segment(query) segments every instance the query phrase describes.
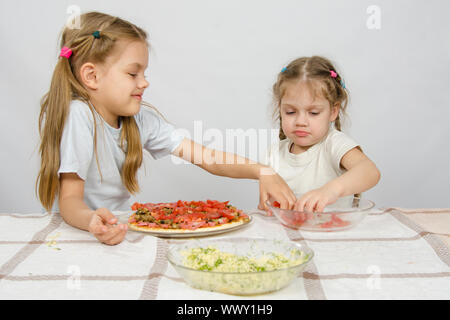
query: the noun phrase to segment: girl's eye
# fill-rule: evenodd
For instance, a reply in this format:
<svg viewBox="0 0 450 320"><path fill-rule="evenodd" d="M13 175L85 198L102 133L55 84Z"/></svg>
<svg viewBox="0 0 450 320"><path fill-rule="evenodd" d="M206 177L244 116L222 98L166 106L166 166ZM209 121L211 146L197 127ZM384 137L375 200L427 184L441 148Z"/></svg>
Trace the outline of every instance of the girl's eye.
<svg viewBox="0 0 450 320"><path fill-rule="evenodd" d="M130 76L135 77L137 76L137 74L129 73Z"/></svg>
<svg viewBox="0 0 450 320"><path fill-rule="evenodd" d="M319 112L310 112L310 114L314 116L319 115Z"/></svg>
<svg viewBox="0 0 450 320"><path fill-rule="evenodd" d="M287 111L286 114L290 115L295 113L295 111Z"/></svg>

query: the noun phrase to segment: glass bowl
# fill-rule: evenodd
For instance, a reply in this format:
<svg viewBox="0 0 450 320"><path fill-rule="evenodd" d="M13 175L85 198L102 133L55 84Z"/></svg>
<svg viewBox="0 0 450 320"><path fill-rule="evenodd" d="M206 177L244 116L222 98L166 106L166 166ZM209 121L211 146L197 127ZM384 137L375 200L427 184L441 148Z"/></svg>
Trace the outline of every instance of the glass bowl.
<svg viewBox="0 0 450 320"><path fill-rule="evenodd" d="M359 198L341 198L336 203L326 207L324 212L318 213L303 212L278 208L269 203L267 203L270 212L286 227L308 231L318 231L325 232L346 230L353 227L363 220L370 211L375 205L373 201Z"/></svg>
<svg viewBox="0 0 450 320"><path fill-rule="evenodd" d="M231 238L223 239L192 241L180 244L174 244L169 247L167 258L178 273L190 286L198 289L219 292L227 294L244 296L261 294L278 290L286 286L300 274L313 257L313 251L309 248L291 241L277 240L258 238ZM283 255L284 262L289 261L280 267L273 263L277 254ZM202 251L200 267L192 265L198 262L199 255L191 254L191 258L187 258L193 251L197 252ZM262 260L266 262L266 267L262 267ZM252 265L257 260L257 266ZM221 266L217 267L218 261ZM228 256L235 258L224 258Z"/></svg>

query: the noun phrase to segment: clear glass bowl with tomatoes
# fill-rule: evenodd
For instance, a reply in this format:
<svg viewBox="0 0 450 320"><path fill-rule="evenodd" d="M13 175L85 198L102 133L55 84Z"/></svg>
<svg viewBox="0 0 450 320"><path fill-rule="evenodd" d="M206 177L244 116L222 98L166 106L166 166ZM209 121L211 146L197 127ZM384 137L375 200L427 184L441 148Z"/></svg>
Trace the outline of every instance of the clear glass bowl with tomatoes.
<svg viewBox="0 0 450 320"><path fill-rule="evenodd" d="M349 229L355 226L362 221L375 205L372 201L358 197L348 197L341 199L334 204L327 206L323 212L302 212L293 210L281 209L279 203L275 201L272 203L267 203L270 212L285 226L294 229L298 229L308 231L319 231L323 232L338 231Z"/></svg>

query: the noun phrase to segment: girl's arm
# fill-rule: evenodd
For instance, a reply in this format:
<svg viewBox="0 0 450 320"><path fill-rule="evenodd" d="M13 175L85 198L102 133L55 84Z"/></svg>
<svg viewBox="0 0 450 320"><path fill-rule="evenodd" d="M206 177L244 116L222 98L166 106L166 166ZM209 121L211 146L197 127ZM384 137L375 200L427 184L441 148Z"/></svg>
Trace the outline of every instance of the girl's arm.
<svg viewBox="0 0 450 320"><path fill-rule="evenodd" d="M354 148L346 153L341 160L341 166L347 170L346 172L339 177L333 180L329 183L331 188L335 189L340 197L361 193L368 190L376 185L380 181L381 174L376 165L358 148Z"/></svg>
<svg viewBox="0 0 450 320"><path fill-rule="evenodd" d="M359 149L355 147L346 153L341 160L341 166L348 170L340 176L332 180L321 188L310 191L304 194L296 203L294 209L300 211L314 212L312 211L322 212L326 206L335 202L338 198L363 192L371 188L377 184L381 175L375 164Z"/></svg>
<svg viewBox="0 0 450 320"><path fill-rule="evenodd" d="M185 138L180 145L172 154L198 166L207 171L215 175L236 178L258 179L260 182L260 198L259 209L267 209L265 202L270 198L272 198L280 203L281 208L287 209L292 208L295 203L295 196L289 187L285 182L271 167L260 164L235 154L208 148L189 139Z"/></svg>
<svg viewBox="0 0 450 320"><path fill-rule="evenodd" d="M118 221L110 211L105 208L94 210L90 209L83 200L84 196L84 181L75 173L61 173L60 178L60 184L59 201L60 213L66 223L77 228L91 232L94 236L102 242L111 245L116 244L121 242L126 235L127 225L113 225Z"/></svg>

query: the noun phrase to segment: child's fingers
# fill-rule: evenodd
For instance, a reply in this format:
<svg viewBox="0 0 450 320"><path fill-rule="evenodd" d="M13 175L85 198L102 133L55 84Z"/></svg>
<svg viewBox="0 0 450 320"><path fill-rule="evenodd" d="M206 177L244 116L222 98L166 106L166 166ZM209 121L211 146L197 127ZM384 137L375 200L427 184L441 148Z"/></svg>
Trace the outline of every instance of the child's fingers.
<svg viewBox="0 0 450 320"><path fill-rule="evenodd" d="M280 209L291 209L295 202L295 195L283 179L270 168L272 174L262 174L260 178L260 207L264 207L265 210L268 210L266 203L269 197L276 201L280 203Z"/></svg>
<svg viewBox="0 0 450 320"><path fill-rule="evenodd" d="M305 211L305 207L309 199L309 194L306 194L301 197L301 198L296 201L296 206L295 204L296 209L294 210L298 211L303 212Z"/></svg>
<svg viewBox="0 0 450 320"><path fill-rule="evenodd" d="M95 236L100 236L106 234L107 230L108 231L107 227L102 224L100 224L93 227L92 232Z"/></svg>
<svg viewBox="0 0 450 320"><path fill-rule="evenodd" d="M294 206L296 202L296 198L295 196L290 189L282 191L283 190L281 190L273 195L274 201L276 201L280 203L280 208L283 209L293 209Z"/></svg>
<svg viewBox="0 0 450 320"><path fill-rule="evenodd" d="M266 200L267 202L269 196L268 195L267 193L260 190L260 201L258 207L259 210L263 210L267 211L268 209L266 204Z"/></svg>
<svg viewBox="0 0 450 320"><path fill-rule="evenodd" d="M297 211L302 212L303 210L303 208L304 206L300 200L297 200L296 204L295 202L294 210Z"/></svg>
<svg viewBox="0 0 450 320"><path fill-rule="evenodd" d="M294 205L294 206L293 210L298 211L302 211L303 207L302 208L301 201L299 200L297 200Z"/></svg>
<svg viewBox="0 0 450 320"><path fill-rule="evenodd" d="M102 242L109 245L115 245L123 241L127 231L127 226L125 225L119 225L113 227L115 232L111 233L110 237L104 239Z"/></svg>
<svg viewBox="0 0 450 320"><path fill-rule="evenodd" d="M108 227L108 231L102 234L98 237L100 241L101 241L104 243L109 243L111 239L113 239L118 234L122 231L119 225L114 225L116 226L110 226Z"/></svg>
<svg viewBox="0 0 450 320"><path fill-rule="evenodd" d="M108 221L104 221L102 217L96 213L93 217L89 225L88 230L97 237L101 236L107 233L109 229L109 226L117 222L116 219L111 219Z"/></svg>
<svg viewBox="0 0 450 320"><path fill-rule="evenodd" d="M280 208L283 209L289 209L289 204L287 200L283 198L278 200L277 200L280 204Z"/></svg>
<svg viewBox="0 0 450 320"><path fill-rule="evenodd" d="M286 185L286 187L282 193L279 195L281 196L285 199L287 207L287 209L293 209L297 200L295 195L290 188Z"/></svg>
<svg viewBox="0 0 450 320"><path fill-rule="evenodd" d="M316 207L316 212L323 212L325 208L325 206L329 203L324 199L322 199L318 201Z"/></svg>
<svg viewBox="0 0 450 320"><path fill-rule="evenodd" d="M303 212L310 213L312 213L312 210L310 201L307 201L304 206Z"/></svg>
<svg viewBox="0 0 450 320"><path fill-rule="evenodd" d="M96 236L102 235L108 231L108 229L102 221L100 217L96 216L94 216L91 221L89 225L89 232L90 232Z"/></svg>
<svg viewBox="0 0 450 320"><path fill-rule="evenodd" d="M102 218L102 220L109 224L115 224L117 221L117 219L108 209L104 208L100 208L96 210L96 214Z"/></svg>
<svg viewBox="0 0 450 320"><path fill-rule="evenodd" d="M296 197L295 196L292 192L286 195L287 206L288 205L287 209L291 210L295 205L296 201Z"/></svg>
<svg viewBox="0 0 450 320"><path fill-rule="evenodd" d="M292 193L292 197L290 194L282 193L277 194L273 195L274 201L276 201L280 204L280 208L283 209L287 209L289 210L293 208L295 204L296 200L295 196Z"/></svg>
<svg viewBox="0 0 450 320"><path fill-rule="evenodd" d="M121 242L122 242L126 235L127 231L127 227L125 224L123 230L119 233L116 239L112 239L116 242L114 243L117 244Z"/></svg>
<svg viewBox="0 0 450 320"><path fill-rule="evenodd" d="M317 199L315 198L310 198L306 203L304 209L305 212L314 212L314 208L315 208L317 203Z"/></svg>

